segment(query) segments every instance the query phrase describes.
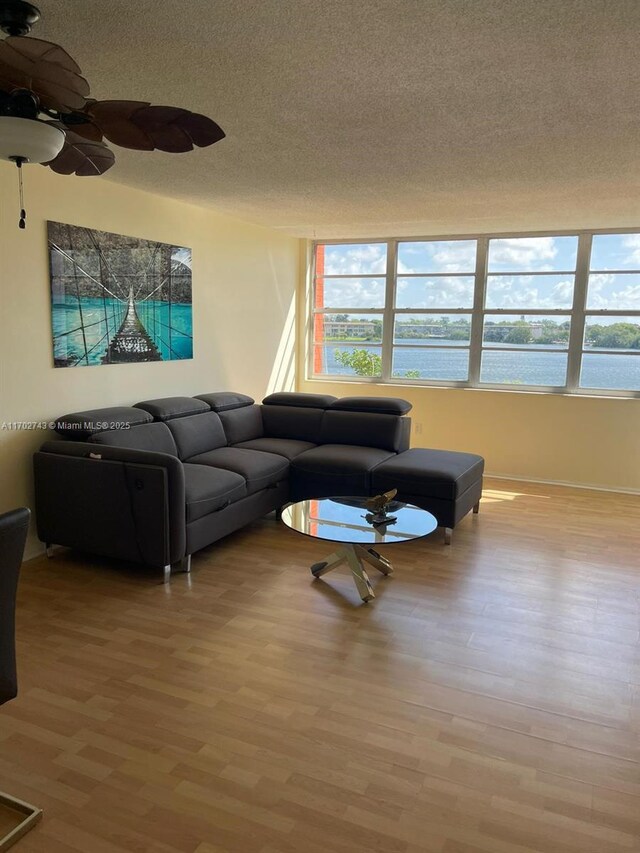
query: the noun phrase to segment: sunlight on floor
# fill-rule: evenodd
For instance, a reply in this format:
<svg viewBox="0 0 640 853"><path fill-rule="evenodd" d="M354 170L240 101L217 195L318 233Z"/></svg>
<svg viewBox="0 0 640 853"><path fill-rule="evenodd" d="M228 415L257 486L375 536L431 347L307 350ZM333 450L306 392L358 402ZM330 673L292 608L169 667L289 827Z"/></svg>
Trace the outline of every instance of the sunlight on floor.
<svg viewBox="0 0 640 853"><path fill-rule="evenodd" d="M520 498L549 500L552 496L548 495L537 495L521 492L484 488L482 494L482 503L493 503L507 501L512 501Z"/></svg>

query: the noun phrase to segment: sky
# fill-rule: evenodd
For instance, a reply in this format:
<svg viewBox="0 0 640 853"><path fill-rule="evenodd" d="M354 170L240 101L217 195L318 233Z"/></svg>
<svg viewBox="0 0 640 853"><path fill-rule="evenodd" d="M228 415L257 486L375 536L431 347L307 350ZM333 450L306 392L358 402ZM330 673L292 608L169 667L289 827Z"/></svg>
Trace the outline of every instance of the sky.
<svg viewBox="0 0 640 853"><path fill-rule="evenodd" d="M573 236L493 239L489 245L487 293L487 307L509 309L570 309L573 297L573 273L575 269L578 239ZM407 241L398 243L398 260L397 307L411 309L463 309L472 307L476 248L475 240ZM325 306L376 309L384 306L386 259L386 243L325 245ZM640 234L622 235L595 235L593 239L587 307L596 310L640 310ZM335 278L346 275L355 277L349 279Z"/></svg>
<svg viewBox="0 0 640 853"><path fill-rule="evenodd" d="M179 247L175 247L172 253L172 260L181 263L185 266L191 269L192 265L192 253L190 248Z"/></svg>

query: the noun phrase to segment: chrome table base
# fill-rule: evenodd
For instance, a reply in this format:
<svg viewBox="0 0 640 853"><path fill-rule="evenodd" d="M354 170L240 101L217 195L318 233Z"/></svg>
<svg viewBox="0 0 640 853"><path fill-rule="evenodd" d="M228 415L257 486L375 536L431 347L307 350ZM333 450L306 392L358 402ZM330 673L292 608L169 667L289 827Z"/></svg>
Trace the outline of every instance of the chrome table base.
<svg viewBox="0 0 640 853"><path fill-rule="evenodd" d="M373 566L385 575L393 574L393 567L389 561L371 548L354 544L345 544L342 548L330 555L326 559L311 566L311 571L315 579L335 569L346 562L350 569L359 594L363 602L367 603L375 597L371 583L363 564L365 562Z"/></svg>

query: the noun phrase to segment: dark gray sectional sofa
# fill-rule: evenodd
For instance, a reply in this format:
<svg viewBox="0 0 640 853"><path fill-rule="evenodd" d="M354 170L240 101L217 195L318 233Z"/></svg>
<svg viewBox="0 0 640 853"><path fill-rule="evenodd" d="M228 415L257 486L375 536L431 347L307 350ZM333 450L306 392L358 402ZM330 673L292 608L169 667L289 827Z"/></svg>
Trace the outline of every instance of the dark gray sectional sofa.
<svg viewBox="0 0 640 853"><path fill-rule="evenodd" d="M47 441L34 456L38 535L44 543L63 545L98 554L162 567L167 581L175 564L188 571L192 553L293 500L337 495L370 495L396 486L400 497L432 512L445 529L445 541L450 541L451 530L469 510L478 506L482 488L483 459L473 454L409 448L410 403L396 398L337 398L323 394L273 393L257 406L251 398L234 392L217 392L195 396L143 401L132 407L115 407L71 414L58 419L57 430L65 440Z"/></svg>

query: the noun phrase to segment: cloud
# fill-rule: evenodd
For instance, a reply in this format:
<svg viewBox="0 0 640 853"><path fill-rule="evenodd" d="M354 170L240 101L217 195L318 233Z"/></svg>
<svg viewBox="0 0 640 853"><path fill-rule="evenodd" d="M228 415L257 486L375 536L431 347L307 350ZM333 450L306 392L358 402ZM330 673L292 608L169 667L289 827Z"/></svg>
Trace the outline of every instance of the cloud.
<svg viewBox="0 0 640 853"><path fill-rule="evenodd" d="M512 308L529 309L571 309L572 303L574 283L573 277L567 279L559 276L488 276L486 307L508 309Z"/></svg>
<svg viewBox="0 0 640 853"><path fill-rule="evenodd" d="M489 269L495 269L500 268L513 270L522 269L548 270L553 269L553 265L545 262L554 260L559 252L554 238L550 237L510 238L489 241Z"/></svg>
<svg viewBox="0 0 640 853"><path fill-rule="evenodd" d="M382 274L386 273L386 244L364 244L360 245L325 245L325 267L324 274L328 276L335 275Z"/></svg>
<svg viewBox="0 0 640 853"><path fill-rule="evenodd" d="M640 276L633 274L627 274L619 275L603 273L590 274L587 307L596 310L640 310Z"/></svg>
<svg viewBox="0 0 640 853"><path fill-rule="evenodd" d="M385 283L384 279L365 278L361 279L343 279L333 280L326 278L324 285L324 305L330 308L339 308L343 306L347 308L382 308L385 300Z"/></svg>
<svg viewBox="0 0 640 853"><path fill-rule="evenodd" d="M572 279L559 282L553 286L552 291L555 303L559 303L563 305L571 302L574 288L574 283Z"/></svg>
<svg viewBox="0 0 640 853"><path fill-rule="evenodd" d="M190 248L184 248L180 247L175 249L171 256L172 260L185 266L191 269L192 263L192 254Z"/></svg>
<svg viewBox="0 0 640 853"><path fill-rule="evenodd" d="M590 266L592 270L600 271L615 270L640 270L640 234L626 234L594 235L593 240Z"/></svg>
<svg viewBox="0 0 640 853"><path fill-rule="evenodd" d="M399 278L397 288L397 308L436 308L440 309L471 308L473 304L474 279L470 277L442 277L426 278Z"/></svg>
<svg viewBox="0 0 640 853"><path fill-rule="evenodd" d="M398 247L398 274L427 273L464 273L473 272L475 268L476 240L458 240L456 241L431 241L404 243L400 243Z"/></svg>
<svg viewBox="0 0 640 853"><path fill-rule="evenodd" d="M630 250L628 257L630 264L640 268L640 234L631 234L624 237L622 242L624 247Z"/></svg>

